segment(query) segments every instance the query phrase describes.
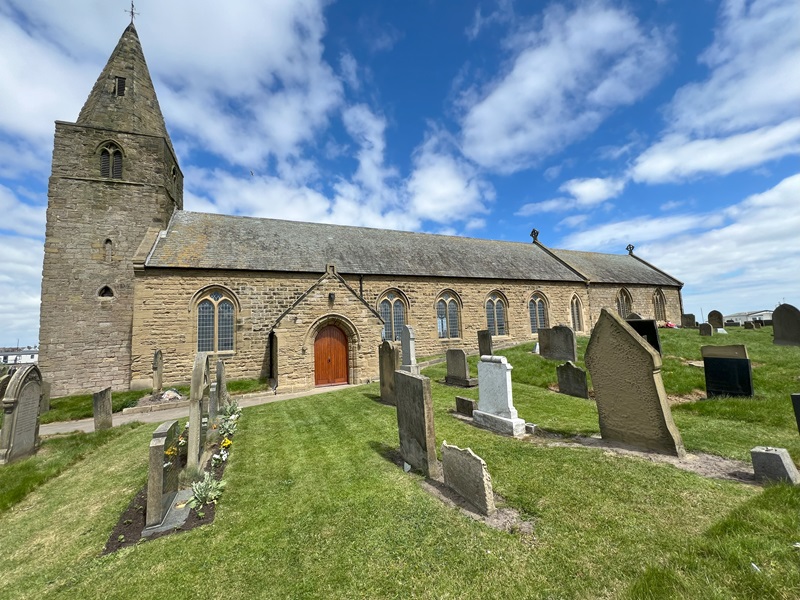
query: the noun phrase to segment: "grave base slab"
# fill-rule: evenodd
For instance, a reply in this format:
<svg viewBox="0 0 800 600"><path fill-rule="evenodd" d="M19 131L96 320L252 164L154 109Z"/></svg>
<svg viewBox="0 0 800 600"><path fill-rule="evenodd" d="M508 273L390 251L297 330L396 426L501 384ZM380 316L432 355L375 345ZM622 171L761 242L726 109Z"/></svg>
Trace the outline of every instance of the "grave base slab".
<svg viewBox="0 0 800 600"><path fill-rule="evenodd" d="M520 418L509 418L496 415L475 409L473 413L473 418L476 423L493 431L514 437L522 437L525 433L525 421Z"/></svg>

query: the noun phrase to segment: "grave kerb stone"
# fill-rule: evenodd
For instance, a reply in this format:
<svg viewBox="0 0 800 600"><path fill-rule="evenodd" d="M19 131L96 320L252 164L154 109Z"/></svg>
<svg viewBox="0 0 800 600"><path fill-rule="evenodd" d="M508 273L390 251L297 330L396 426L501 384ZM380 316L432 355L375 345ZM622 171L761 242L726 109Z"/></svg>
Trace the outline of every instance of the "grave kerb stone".
<svg viewBox="0 0 800 600"><path fill-rule="evenodd" d="M512 367L504 356L492 356L486 355L481 357L478 366L479 390L479 400L477 409L472 413L475 423L502 434L518 437L524 435L525 427L525 421L518 417L518 413L513 404L511 377Z"/></svg>
<svg viewBox="0 0 800 600"><path fill-rule="evenodd" d="M162 424L154 431L149 447L149 465L147 491L146 528L158 527L163 521L178 490L179 457L178 444L178 421L174 420Z"/></svg>
<svg viewBox="0 0 800 600"><path fill-rule="evenodd" d="M795 485L800 484L800 474L794 464L788 452L785 448L777 448L760 446L751 449L751 457L756 479L760 481L771 482L788 482Z"/></svg>
<svg viewBox="0 0 800 600"><path fill-rule="evenodd" d="M444 483L477 509L479 513L487 516L496 512L491 478L485 461L474 453L470 448L463 449L450 445L444 440L441 447Z"/></svg>
<svg viewBox="0 0 800 600"><path fill-rule="evenodd" d="M37 450L39 429L39 409L41 401L41 373L36 365L28 365L16 370L8 381L5 391L2 397L3 423L0 433L0 466L31 455Z"/></svg>
<svg viewBox="0 0 800 600"><path fill-rule="evenodd" d="M93 405L94 431L98 431L112 428L112 395L111 388L109 387L97 392L93 393Z"/></svg>
<svg viewBox="0 0 800 600"><path fill-rule="evenodd" d="M469 376L469 366L467 360L466 352L462 349L448 349L446 353L447 375L446 373L445 384L461 387L474 387L478 385L478 380Z"/></svg>
<svg viewBox="0 0 800 600"><path fill-rule="evenodd" d="M400 451L403 460L413 468L421 471L430 478L437 478L441 476L441 466L436 456L435 433L430 380L425 377L398 370L395 374L395 390Z"/></svg>

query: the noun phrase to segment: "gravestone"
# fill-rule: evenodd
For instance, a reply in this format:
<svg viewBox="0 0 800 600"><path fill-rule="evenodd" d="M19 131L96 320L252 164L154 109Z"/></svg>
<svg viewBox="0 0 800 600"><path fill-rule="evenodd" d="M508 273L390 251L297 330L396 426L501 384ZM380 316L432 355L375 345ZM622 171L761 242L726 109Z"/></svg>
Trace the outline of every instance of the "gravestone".
<svg viewBox="0 0 800 600"><path fill-rule="evenodd" d="M660 339L658 331L658 326L656 320L644 319L628 319L627 323L653 347L661 355L661 348Z"/></svg>
<svg viewBox="0 0 800 600"><path fill-rule="evenodd" d="M475 408L476 402L475 400L459 396L456 396L456 412L463 415L467 416L472 417Z"/></svg>
<svg viewBox="0 0 800 600"><path fill-rule="evenodd" d="M639 320L643 319L643 317L637 313L633 312L631 312L625 317L627 321L634 320Z"/></svg>
<svg viewBox="0 0 800 600"><path fill-rule="evenodd" d="M712 327L716 328L720 328L724 326L724 319L722 313L716 310L711 310L708 315L707 321Z"/></svg>
<svg viewBox="0 0 800 600"><path fill-rule="evenodd" d="M779 345L785 345L800 346L800 311L792 305L783 303L779 305L773 312L772 324L773 328L774 344Z"/></svg>
<svg viewBox="0 0 800 600"><path fill-rule="evenodd" d="M28 365L16 370L8 380L2 398L3 422L0 432L0 465L10 463L16 460L32 455L36 449L39 430L39 410L41 399L41 373L36 365Z"/></svg>
<svg viewBox="0 0 800 600"><path fill-rule="evenodd" d="M800 394L791 394L791 399L799 433L800 433Z"/></svg>
<svg viewBox="0 0 800 600"><path fill-rule="evenodd" d="M748 321L744 323L743 327L747 330L754 330L755 328L755 326L753 322L752 321Z"/></svg>
<svg viewBox="0 0 800 600"><path fill-rule="evenodd" d="M757 330L762 328L762 324L760 321L756 320L755 320L751 323L753 323L753 328Z"/></svg>
<svg viewBox="0 0 800 600"><path fill-rule="evenodd" d="M478 330L477 333L478 338L479 356L483 356L492 355L493 353L492 336L489 330Z"/></svg>
<svg viewBox="0 0 800 600"><path fill-rule="evenodd" d="M12 377L12 374L5 374L0 377L0 400L4 397L5 392Z"/></svg>
<svg viewBox="0 0 800 600"><path fill-rule="evenodd" d="M222 359L218 359L216 366L216 380L218 400L219 406L226 406L231 404L231 400L227 385L227 379L226 375L225 364Z"/></svg>
<svg viewBox="0 0 800 600"><path fill-rule="evenodd" d="M415 340L415 333L413 328L408 325L404 325L402 331L401 336L402 358L402 364L400 370L417 375L420 375L420 368L416 363Z"/></svg>
<svg viewBox="0 0 800 600"><path fill-rule="evenodd" d="M525 421L518 417L518 413L513 404L511 377L512 367L504 356L482 356L478 365L479 395L478 407L472 412L475 423L497 432L516 437L523 435L525 431Z"/></svg>
<svg viewBox="0 0 800 600"><path fill-rule="evenodd" d="M208 396L210 386L209 375L209 355L205 352L200 352L196 354L193 367L190 391L189 408L189 434L187 454L187 468L198 468L204 440L203 441L204 398Z"/></svg>
<svg viewBox="0 0 800 600"><path fill-rule="evenodd" d="M152 370L153 368L153 394L160 394L163 389L163 374L164 368L162 351L158 349L154 352Z"/></svg>
<svg viewBox="0 0 800 600"><path fill-rule="evenodd" d="M703 323L699 325L699 336L712 336L714 332L714 329L711 324L707 323Z"/></svg>
<svg viewBox="0 0 800 600"><path fill-rule="evenodd" d="M98 431L112 428L112 395L111 388L109 387L97 392L93 393L93 403L94 431Z"/></svg>
<svg viewBox="0 0 800 600"><path fill-rule="evenodd" d="M556 367L559 390L560 393L582 398L589 398L586 372L571 361L569 361Z"/></svg>
<svg viewBox="0 0 800 600"><path fill-rule="evenodd" d="M468 363L466 353L463 349L449 349L446 351L447 373L444 383L451 385L462 387L474 387L478 385L478 379L470 377Z"/></svg>
<svg viewBox="0 0 800 600"><path fill-rule="evenodd" d="M438 478L441 474L441 466L436 457L434 421L432 403L430 380L425 377L398 370L395 374L395 394L397 405L397 417L401 456L408 465L421 471L430 478Z"/></svg>
<svg viewBox="0 0 800 600"><path fill-rule="evenodd" d="M51 383L43 380L41 384L42 388L42 397L40 405L40 415L45 413L50 410L51 389ZM0 392L0 399L2 396L2 392Z"/></svg>
<svg viewBox="0 0 800 600"><path fill-rule="evenodd" d="M552 328L539 329L538 332L540 349L539 354L544 358L554 360L577 361L577 349L576 340L574 332L570 327L563 325L559 325Z"/></svg>
<svg viewBox="0 0 800 600"><path fill-rule="evenodd" d="M210 384L209 389L208 416L209 423L214 423L217 419L219 411L219 400L217 384L218 383L214 382Z"/></svg>
<svg viewBox="0 0 800 600"><path fill-rule="evenodd" d="M687 314L681 314L681 328L694 328L697 326L696 319L694 314L689 313Z"/></svg>
<svg viewBox="0 0 800 600"><path fill-rule="evenodd" d="M701 355L703 356L707 398L723 395L736 396L753 396L754 392L751 363L744 345L731 345L727 346L701 346Z"/></svg>
<svg viewBox="0 0 800 600"><path fill-rule="evenodd" d="M456 446L450 446L444 440L441 448L444 483L477 509L479 513L489 516L496 511L494 500L491 477L485 461L474 453L470 448L461 449Z"/></svg>
<svg viewBox="0 0 800 600"><path fill-rule="evenodd" d="M787 450L783 448L777 448L760 446L751 449L751 457L755 476L757 480L767 482L788 482L795 485L800 484L800 474L794 464Z"/></svg>
<svg viewBox="0 0 800 600"><path fill-rule="evenodd" d="M149 447L149 466L147 492L146 527L156 527L162 523L178 490L178 478L180 470L178 440L179 436L178 421L174 420L160 424L153 434Z"/></svg>
<svg viewBox="0 0 800 600"><path fill-rule="evenodd" d="M381 400L386 403L392 405L396 405L395 390L395 371L400 370L401 366L401 350L391 342L387 340L382 342L379 348L379 362L380 392Z"/></svg>
<svg viewBox="0 0 800 600"><path fill-rule="evenodd" d="M602 439L631 445L639 448L682 457L685 453L680 434L672 419L661 375L662 357L638 334L614 312L603 308L590 338L585 357L592 379L597 406Z"/></svg>

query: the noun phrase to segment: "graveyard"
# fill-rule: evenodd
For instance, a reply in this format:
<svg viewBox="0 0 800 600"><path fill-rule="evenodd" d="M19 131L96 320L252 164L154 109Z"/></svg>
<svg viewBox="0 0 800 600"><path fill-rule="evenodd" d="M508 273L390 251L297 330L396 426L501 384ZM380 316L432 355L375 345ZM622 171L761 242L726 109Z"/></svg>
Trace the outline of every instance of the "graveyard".
<svg viewBox="0 0 800 600"><path fill-rule="evenodd" d="M550 360L532 352L535 342L496 351L490 361L473 354L459 368L459 383L484 376L485 368L499 369L503 376L489 386L448 385L447 363L421 367L398 352L386 354L398 407L380 399L385 391L378 382L244 409L224 477L226 484L212 523L103 554L108 537L132 499L146 482L156 426L150 422L45 439L34 456L0 467L0 546L3 552L0 598L115 598L181 596L189 598L794 598L800 596L800 488L787 484L755 481L750 450L757 447L785 448L795 463L800 459L800 438L790 396L799 390L800 347L773 344L772 327L757 329L732 328L727 335L701 336L697 329L659 330L661 351L642 350L646 369L658 371L653 398L666 403L673 423L671 453L620 452L613 442L600 439L599 405L611 410L593 386L609 376L608 357L592 350L590 362L602 361L597 383L588 378L589 398L558 392L557 368L571 359L570 372L585 367L589 337L578 337L575 351ZM515 511L520 520L497 527L429 492L423 471L438 475L444 452L465 460L480 456L490 476L496 509ZM754 396L706 396L703 357L720 355L701 346L746 346ZM535 433L503 435L456 412L456 396L477 401L491 388L501 387L509 376L514 406L506 420L536 424ZM436 443L418 440L405 452L397 426L420 416L399 414L409 389L432 400L424 409L423 429ZM409 473L402 467L411 455L420 461ZM611 417L605 425L619 431Z"/></svg>

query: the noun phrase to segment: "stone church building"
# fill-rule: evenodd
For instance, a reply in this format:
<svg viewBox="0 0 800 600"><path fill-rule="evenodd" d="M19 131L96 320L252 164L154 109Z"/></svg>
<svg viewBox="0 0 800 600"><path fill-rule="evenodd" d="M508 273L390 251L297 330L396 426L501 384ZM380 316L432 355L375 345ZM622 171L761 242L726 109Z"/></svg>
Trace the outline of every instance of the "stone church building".
<svg viewBox="0 0 800 600"><path fill-rule="evenodd" d="M551 249L542 244L534 230L532 244L191 212L183 211L183 178L133 23L127 27L74 123L57 121L49 188L40 321L40 367L55 396L97 390L110 385L115 391L151 385L153 351L163 350L166 383L188 382L196 352L205 350L225 359L229 378L272 377L282 392L346 383L359 383L378 378L378 347L382 339L397 339L404 323L414 326L418 356L439 355L452 346L477 350L477 330L490 329L499 344L535 340L538 329L562 323L588 334L603 307L665 321L678 321L682 311L681 282L636 256L631 245L627 254L607 254Z"/></svg>

